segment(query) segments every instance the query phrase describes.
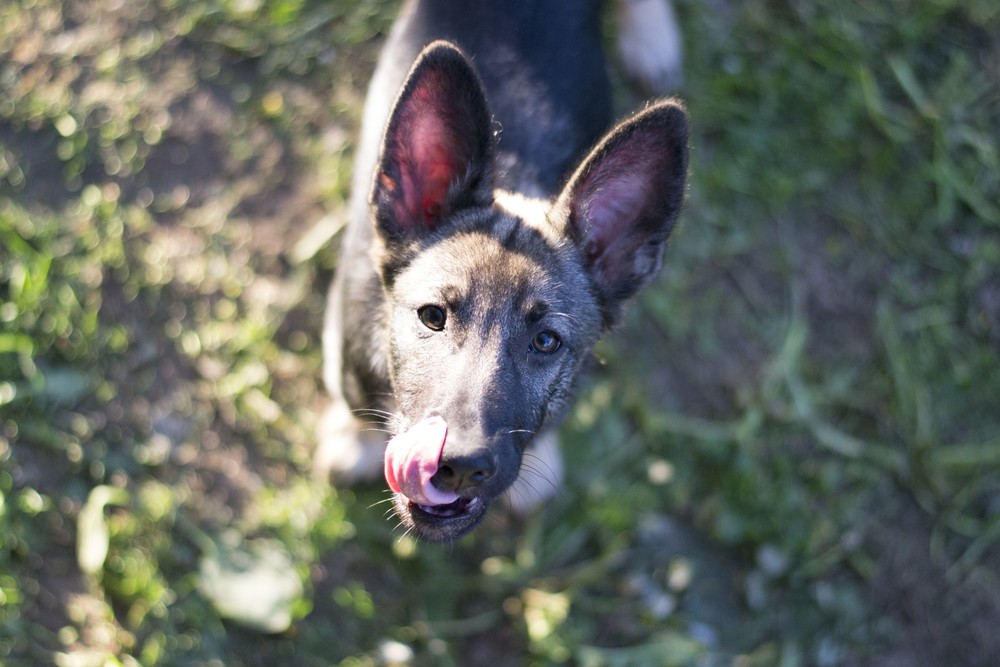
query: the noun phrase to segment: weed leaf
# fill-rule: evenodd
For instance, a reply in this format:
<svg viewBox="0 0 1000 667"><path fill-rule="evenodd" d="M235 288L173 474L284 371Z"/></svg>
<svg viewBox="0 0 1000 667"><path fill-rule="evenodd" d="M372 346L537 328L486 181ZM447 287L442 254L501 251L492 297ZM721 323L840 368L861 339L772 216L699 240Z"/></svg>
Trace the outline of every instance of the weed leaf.
<svg viewBox="0 0 1000 667"><path fill-rule="evenodd" d="M277 542L260 540L244 547L217 543L217 549L203 555L200 567L200 590L210 601L220 616L248 628L270 634L282 633L289 628L294 617L293 613L304 593L302 582L287 551Z"/></svg>
<svg viewBox="0 0 1000 667"><path fill-rule="evenodd" d="M125 505L129 499L128 493L122 489L105 485L96 487L91 491L85 504L78 517L77 528L77 558L80 569L85 573L95 575L102 569L109 550L110 532L104 510L107 505Z"/></svg>

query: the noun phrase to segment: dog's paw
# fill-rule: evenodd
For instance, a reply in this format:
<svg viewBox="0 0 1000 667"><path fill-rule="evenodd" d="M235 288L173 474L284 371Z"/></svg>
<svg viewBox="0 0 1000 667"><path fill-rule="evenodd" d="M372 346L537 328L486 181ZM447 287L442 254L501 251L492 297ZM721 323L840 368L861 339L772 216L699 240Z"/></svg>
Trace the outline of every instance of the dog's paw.
<svg viewBox="0 0 1000 667"><path fill-rule="evenodd" d="M682 84L682 42L680 32L670 0L618 0L617 46L627 75L648 93L657 96L676 91Z"/></svg>
<svg viewBox="0 0 1000 667"><path fill-rule="evenodd" d="M317 428L317 446L313 460L313 472L315 477L327 480L335 484L345 486L376 479L383 473L385 442L385 435L380 431L367 431L353 416L344 401L335 401L322 415Z"/></svg>
<svg viewBox="0 0 1000 667"><path fill-rule="evenodd" d="M545 501L555 496L561 488L564 476L564 471L558 436L555 431L548 431L537 437L525 452L520 473L514 484L507 492L507 502L512 512L522 516L529 514Z"/></svg>

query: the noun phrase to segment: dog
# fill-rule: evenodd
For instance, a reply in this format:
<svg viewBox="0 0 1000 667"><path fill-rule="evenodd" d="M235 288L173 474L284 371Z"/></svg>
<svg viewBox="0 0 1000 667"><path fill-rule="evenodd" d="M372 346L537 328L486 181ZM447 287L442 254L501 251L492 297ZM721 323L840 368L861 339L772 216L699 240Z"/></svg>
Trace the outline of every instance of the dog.
<svg viewBox="0 0 1000 667"><path fill-rule="evenodd" d="M452 541L474 529L492 502L504 497L522 512L555 493L563 473L555 431L598 339L619 321L624 304L655 277L684 199L689 146L684 105L673 98L654 102L611 128L611 97L599 27L599 0L506 0L502 1L412 0L406 3L386 43L366 100L350 211L328 304L323 337L324 377L332 402L320 420L316 470L342 485L384 472L398 517L407 531L432 544Z"/></svg>

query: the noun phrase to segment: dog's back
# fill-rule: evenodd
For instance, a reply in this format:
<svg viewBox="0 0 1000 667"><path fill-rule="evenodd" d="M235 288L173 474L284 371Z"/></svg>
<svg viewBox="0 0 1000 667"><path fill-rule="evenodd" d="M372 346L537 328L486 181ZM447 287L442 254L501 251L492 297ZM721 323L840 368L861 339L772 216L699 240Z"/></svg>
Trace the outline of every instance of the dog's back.
<svg viewBox="0 0 1000 667"><path fill-rule="evenodd" d="M371 84L362 127L362 160L356 173L354 201L362 200L354 220L367 219L366 201L371 176L389 110L414 59L427 44L440 38L456 44L469 56L481 78L500 133L498 145L499 161L495 186L531 196L550 196L572 168L608 127L611 120L609 85L600 37L600 0L505 0L497 3L478 0L410 0L394 26Z"/></svg>

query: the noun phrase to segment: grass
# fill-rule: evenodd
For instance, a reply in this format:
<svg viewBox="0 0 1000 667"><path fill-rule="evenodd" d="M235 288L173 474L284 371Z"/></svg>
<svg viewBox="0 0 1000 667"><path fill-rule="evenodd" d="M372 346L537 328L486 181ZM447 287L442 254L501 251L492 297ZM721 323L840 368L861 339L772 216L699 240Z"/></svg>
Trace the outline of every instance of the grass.
<svg viewBox="0 0 1000 667"><path fill-rule="evenodd" d="M570 463L568 487L545 513L521 523L498 513L482 531L450 547L427 547L392 532L381 488L331 489L309 478L312 427L323 404L318 340L364 87L396 5L391 2L69 2L18 0L0 9L0 662L9 665L468 665L734 665L997 664L1000 614L1000 202L1000 14L990 1L677 3L686 38L686 90L693 128L692 190L661 281L631 308L627 324L599 347L602 360L562 432Z"/></svg>

